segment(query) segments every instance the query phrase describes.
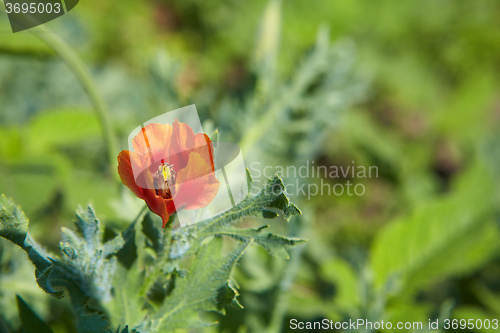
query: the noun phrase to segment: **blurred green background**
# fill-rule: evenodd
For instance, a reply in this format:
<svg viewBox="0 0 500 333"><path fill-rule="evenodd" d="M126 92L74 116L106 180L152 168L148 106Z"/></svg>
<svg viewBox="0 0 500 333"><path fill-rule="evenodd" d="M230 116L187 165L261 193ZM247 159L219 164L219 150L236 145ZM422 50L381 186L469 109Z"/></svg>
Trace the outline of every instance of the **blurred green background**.
<svg viewBox="0 0 500 333"><path fill-rule="evenodd" d="M51 32L11 32L5 12L0 13L0 190L22 207L30 219L32 234L51 250L58 246L60 227L70 225L76 207L91 202L106 225L113 230L124 229L142 206L140 201L116 182L116 167L108 159L127 147L128 132L154 116L186 105L196 104L206 132L219 128L222 141L240 142L247 164L257 161L263 166L301 166L310 161L326 166L378 166L378 177L367 179L323 179L330 184L351 182L364 184L366 191L363 196L316 195L309 198L292 193L292 199L304 212L299 219L273 225L280 233L309 238L309 242L293 252L290 261L275 260L255 248L244 256L236 274L244 310L235 310L218 319L221 324L208 332L288 332L290 318L307 321L358 319L425 322L434 318L481 319L500 317L499 187L500 144L498 137L500 122L500 2L487 0L461 1L444 0L400 1L337 0L333 1L196 1L192 0L114 1L83 0L71 13L45 25ZM72 317L63 302L51 299L37 288L32 269L21 251L0 239L0 315L14 331L20 326L14 301L17 292L58 332L71 331ZM95 91L103 98L117 146L108 146L103 138L102 124L84 87L64 60L43 40L57 34L67 49L73 50L91 74ZM321 180L316 177L298 181L319 184ZM296 183L296 179L283 174L286 182Z"/></svg>

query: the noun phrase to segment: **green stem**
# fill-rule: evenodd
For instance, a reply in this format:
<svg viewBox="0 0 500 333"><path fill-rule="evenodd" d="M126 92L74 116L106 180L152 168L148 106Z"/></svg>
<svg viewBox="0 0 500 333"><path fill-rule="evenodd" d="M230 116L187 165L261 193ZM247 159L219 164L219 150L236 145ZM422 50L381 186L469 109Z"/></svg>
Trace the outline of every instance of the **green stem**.
<svg viewBox="0 0 500 333"><path fill-rule="evenodd" d="M92 78L88 70L83 62L74 50L60 38L48 29L42 26L38 26L32 30L32 33L55 51L66 63L80 82L88 96L93 106L100 123L103 137L106 149L109 171L117 178L117 173L113 171L113 167L116 163L116 156L117 152L116 143L109 117L109 114L104 101L99 94Z"/></svg>
<svg viewBox="0 0 500 333"><path fill-rule="evenodd" d="M38 38L51 48L63 59L79 81L90 100L93 106L100 123L102 133L105 145L109 171L115 179L119 179L117 173L113 170L113 166L116 165L117 146L113 133L108 111L103 100L97 90L94 82L89 72L84 63L73 49L54 33L50 30L42 25L29 29L32 34ZM4 0L0 0L2 12L5 12ZM27 21L30 18L26 17Z"/></svg>

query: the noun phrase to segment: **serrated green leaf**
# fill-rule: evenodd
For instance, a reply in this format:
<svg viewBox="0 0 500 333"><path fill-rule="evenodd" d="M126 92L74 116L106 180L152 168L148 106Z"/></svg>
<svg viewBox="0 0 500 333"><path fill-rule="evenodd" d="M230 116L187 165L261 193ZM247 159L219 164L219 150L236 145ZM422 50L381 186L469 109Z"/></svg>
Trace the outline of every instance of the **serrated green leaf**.
<svg viewBox="0 0 500 333"><path fill-rule="evenodd" d="M40 319L23 299L18 295L16 295L17 304L20 318L23 330L24 333L53 333L52 329L41 319Z"/></svg>
<svg viewBox="0 0 500 333"><path fill-rule="evenodd" d="M0 236L5 238L22 247L24 246L24 242L27 235L28 229L28 220L20 208L16 206L2 194L0 198Z"/></svg>
<svg viewBox="0 0 500 333"><path fill-rule="evenodd" d="M109 313L113 327L129 325L135 325L132 331L153 332L160 330L169 330L174 327L211 325L198 320L198 310L224 312L228 305L241 306L236 299L238 293L230 279L231 270L247 246L254 240L266 248L270 253L281 256L287 256L285 248L296 244L302 241L262 232L263 228L243 230L232 228L229 224L246 216L266 217L266 211L281 215L286 220L300 212L283 193L284 187L280 177L271 178L265 189L255 196L249 196L232 210L192 229L184 228L179 231L160 229L149 216L145 216L141 224L134 223L120 235L103 244L101 227L92 207L78 210L76 224L78 233L63 227L60 246L62 254L60 259L44 252L27 234L22 245L37 268L36 273L39 285L48 292L58 297L62 296L61 288L67 288L71 297L71 302L77 316L77 327L79 332L105 332L110 324L103 313ZM227 256L221 256L221 237L203 241L213 235L227 235L244 243ZM196 250L198 252L188 274L182 274L173 262ZM151 300L153 288L158 281L161 285L163 296L155 303ZM162 276L167 278L168 286L163 283ZM116 266L117 259L125 264ZM148 246L155 251L148 254ZM187 252L194 242L193 251ZM106 306L107 310L101 309L100 304ZM178 255L172 259L172 251ZM169 251L162 250L168 245ZM205 233L197 233L202 228ZM150 311L157 306L155 313Z"/></svg>
<svg viewBox="0 0 500 333"><path fill-rule="evenodd" d="M49 281L49 277L52 273L52 263L47 254L28 234L28 220L20 208L15 205L3 195L0 198L0 236L6 238L22 248L27 253L29 258L35 266L35 273L39 287L56 298L62 297L63 291L56 291Z"/></svg>
<svg viewBox="0 0 500 333"><path fill-rule="evenodd" d="M75 224L78 230L83 237L84 238L86 247L89 253L93 253L99 246L101 242L102 238L102 231L98 220L92 207L89 205L86 210L79 208L77 211L77 219Z"/></svg>
<svg viewBox="0 0 500 333"><path fill-rule="evenodd" d="M109 324L107 320L105 319L104 315L95 313L80 313L77 320L76 326L78 333L109 333L109 329L106 328Z"/></svg>
<svg viewBox="0 0 500 333"><path fill-rule="evenodd" d="M111 297L111 283L113 279L116 262L116 257L107 258L118 250L124 242L121 235L103 245L102 240L102 232L92 207L88 207L86 211L79 210L76 224L82 237L68 229L63 229L63 236L60 245L62 254L61 259L47 253L27 234L27 221L21 211L13 205L10 201L2 200L2 210L9 224L4 223L2 218L2 236L12 240L27 252L28 256L35 266L35 272L39 286L48 293L58 298L62 297L62 288L68 290L71 297L71 303L77 316L77 330L81 333L110 332L107 328L109 324L100 305L100 301L105 301ZM24 235L23 243L19 235ZM19 231L16 226L21 226Z"/></svg>
<svg viewBox="0 0 500 333"><path fill-rule="evenodd" d="M223 226L239 220L245 216L252 216L264 218L273 218L280 214L288 222L292 216L301 214L300 210L289 200L285 193L284 185L280 177L276 175L275 177L269 179L266 185L257 195L253 196L249 193L247 197L237 205L223 214L198 224L194 227L201 234L206 233L210 233ZM250 189L252 182L250 174L247 168L247 179ZM273 215L269 215L270 211Z"/></svg>
<svg viewBox="0 0 500 333"><path fill-rule="evenodd" d="M235 291L230 284L230 274L232 269L250 243L243 243L225 257L221 258L222 239L216 238L201 247L186 279L179 280L176 287L170 296L167 297L162 307L158 310L157 315L153 318L152 323L154 330L159 331L171 331L177 328L197 326L206 326L206 323L200 322L196 313L201 310L208 311L215 311L224 312L224 308L234 302ZM233 297L229 297L231 294L230 289Z"/></svg>
<svg viewBox="0 0 500 333"><path fill-rule="evenodd" d="M304 240L295 238L289 238L269 233L262 232L263 228L257 229L240 229L231 227L230 224L234 223L247 216L253 216L263 218L274 218L281 215L286 222L293 216L301 214L300 210L290 201L284 192L284 186L280 176L276 176L270 179L266 185L257 195L253 196L249 193L245 199L233 208L222 214L206 221L191 226L180 230L175 230L173 235L174 239L183 235L196 236L196 241L187 239L183 253L185 253L189 250L196 250L196 246L190 247L196 242L198 243L206 237L217 235L225 235L244 242L252 240L262 246L272 255L284 258L289 258L286 248L304 242ZM247 168L247 182L250 190L252 186L252 179ZM172 247L171 252L177 249L177 247Z"/></svg>
<svg viewBox="0 0 500 333"><path fill-rule="evenodd" d="M271 255L287 259L289 258L286 248L305 243L305 239L291 238L265 232L263 227L256 229L251 228L247 229L236 228L231 226L223 226L219 228L213 228L210 233L206 233L199 235L202 237L213 235L223 235L228 236L240 241L246 242L253 240L258 244L265 248Z"/></svg>
<svg viewBox="0 0 500 333"><path fill-rule="evenodd" d="M116 266L116 257L108 258L113 254L120 250L124 243L122 236L120 235L104 244L102 242L102 230L99 222L92 207L88 206L86 210L80 209L77 212L77 218L75 224L82 237L68 229L62 228L63 235L60 247L63 254L61 264L69 268L82 285L83 293L90 296L95 299L104 301L111 299L112 279Z"/></svg>
<svg viewBox="0 0 500 333"><path fill-rule="evenodd" d="M124 239L123 239L122 235L118 235L104 244L102 250L102 254L103 258L106 258L111 255L116 253L122 248L125 243Z"/></svg>

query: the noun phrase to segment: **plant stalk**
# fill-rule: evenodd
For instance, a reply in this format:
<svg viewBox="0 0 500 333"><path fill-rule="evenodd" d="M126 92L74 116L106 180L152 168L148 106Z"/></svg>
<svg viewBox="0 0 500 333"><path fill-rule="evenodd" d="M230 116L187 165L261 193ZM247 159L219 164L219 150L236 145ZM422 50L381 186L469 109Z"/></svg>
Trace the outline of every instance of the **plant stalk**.
<svg viewBox="0 0 500 333"><path fill-rule="evenodd" d="M106 153L108 166L108 171L116 180L120 180L117 174L112 168L116 163L117 147L110 120L108 111L104 101L98 92L90 73L84 63L75 51L66 43L53 32L49 29L42 25L39 25L28 30L52 49L58 55L63 59L79 81L91 102L98 118L106 149ZM1 11L5 13L5 7L4 0L0 0ZM28 16L25 20L29 20Z"/></svg>
<svg viewBox="0 0 500 333"><path fill-rule="evenodd" d="M108 170L117 180L119 176L114 172L113 167L116 163L117 149L116 143L111 124L108 111L104 101L98 92L94 82L89 72L84 63L74 50L60 38L48 29L42 26L34 27L32 33L50 47L64 60L81 84L92 104L100 123L103 137L105 145L108 165Z"/></svg>

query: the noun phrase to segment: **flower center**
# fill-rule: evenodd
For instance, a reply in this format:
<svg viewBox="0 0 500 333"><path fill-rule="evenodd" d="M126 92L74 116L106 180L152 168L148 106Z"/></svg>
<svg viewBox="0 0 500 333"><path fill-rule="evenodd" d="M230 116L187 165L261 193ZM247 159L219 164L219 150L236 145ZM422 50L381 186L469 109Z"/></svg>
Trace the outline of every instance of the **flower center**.
<svg viewBox="0 0 500 333"><path fill-rule="evenodd" d="M160 164L156 173L154 176L154 183L156 195L163 197L164 199L168 199L172 197L171 191L168 185L172 186L175 182L177 174L173 168L173 165L171 165L162 161L162 164Z"/></svg>

